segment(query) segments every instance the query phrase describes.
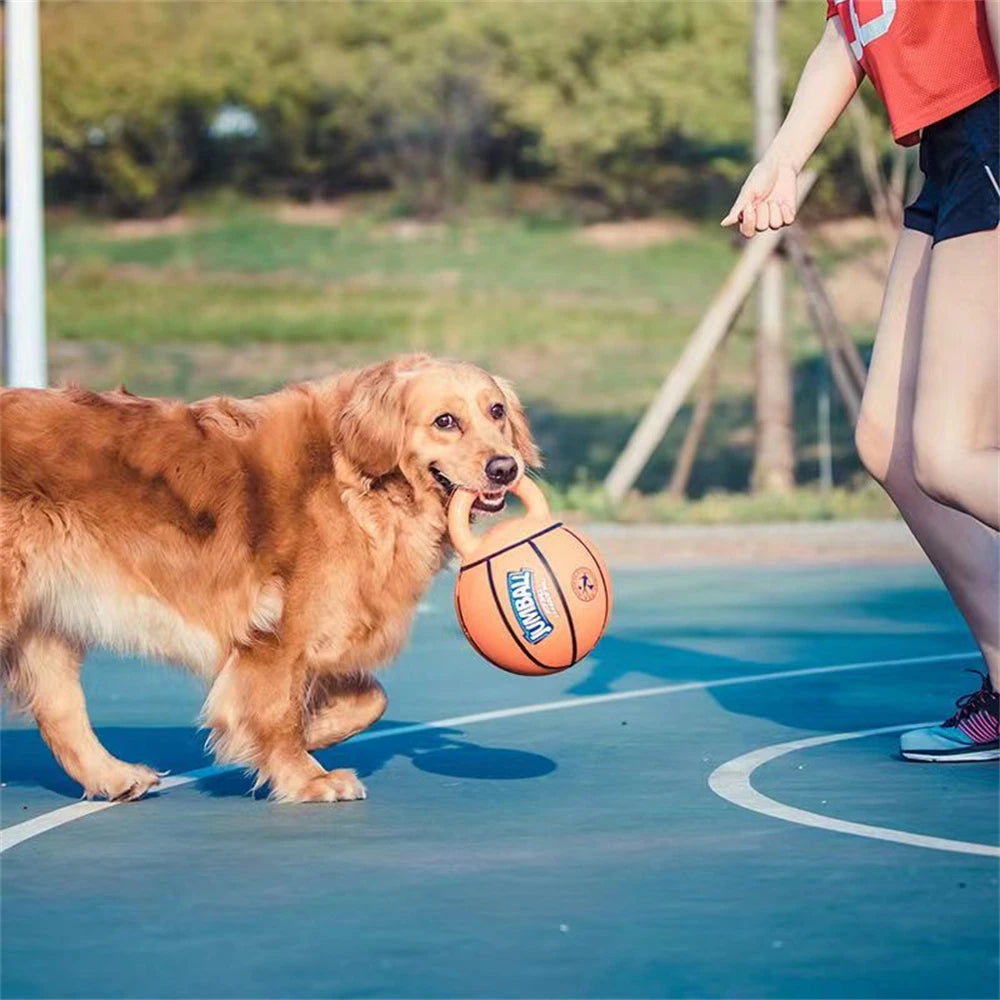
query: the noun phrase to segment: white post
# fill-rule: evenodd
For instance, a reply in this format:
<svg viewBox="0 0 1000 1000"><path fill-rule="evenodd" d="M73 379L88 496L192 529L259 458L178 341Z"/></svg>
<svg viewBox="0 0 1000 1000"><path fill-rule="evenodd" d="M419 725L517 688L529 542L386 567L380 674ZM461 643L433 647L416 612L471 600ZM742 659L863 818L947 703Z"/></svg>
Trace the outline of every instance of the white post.
<svg viewBox="0 0 1000 1000"><path fill-rule="evenodd" d="M6 84L5 88L6 122L7 239L6 382L10 386L43 387L47 384L45 321L45 292L38 0L13 0L4 5Z"/></svg>
<svg viewBox="0 0 1000 1000"><path fill-rule="evenodd" d="M829 494L833 487L833 466L830 412L831 408L830 391L826 357L820 360L823 366L817 398L819 475L820 489L824 496Z"/></svg>

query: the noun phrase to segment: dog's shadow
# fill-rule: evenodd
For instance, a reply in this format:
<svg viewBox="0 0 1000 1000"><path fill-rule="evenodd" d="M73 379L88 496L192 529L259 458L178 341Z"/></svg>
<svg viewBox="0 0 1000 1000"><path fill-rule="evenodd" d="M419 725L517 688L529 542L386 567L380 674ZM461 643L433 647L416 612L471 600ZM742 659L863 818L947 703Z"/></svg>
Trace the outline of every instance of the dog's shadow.
<svg viewBox="0 0 1000 1000"><path fill-rule="evenodd" d="M430 729L393 735L393 731L413 724L398 720L384 721L364 734L360 741L346 743L317 752L316 756L326 768L354 768L363 779L376 773L396 757L409 758L413 766L425 773L471 780L521 780L541 777L554 771L558 765L548 757L509 748L485 746L459 738L462 730L450 728ZM159 770L167 770L176 775L211 766L213 762L204 749L205 732L183 727L109 727L98 729L98 736L111 753L123 760L144 762ZM82 789L62 771L35 728L0 730L0 778L5 784L40 786L69 798L79 798ZM197 787L203 794L219 797L250 795L253 781L245 772L235 769L201 779Z"/></svg>

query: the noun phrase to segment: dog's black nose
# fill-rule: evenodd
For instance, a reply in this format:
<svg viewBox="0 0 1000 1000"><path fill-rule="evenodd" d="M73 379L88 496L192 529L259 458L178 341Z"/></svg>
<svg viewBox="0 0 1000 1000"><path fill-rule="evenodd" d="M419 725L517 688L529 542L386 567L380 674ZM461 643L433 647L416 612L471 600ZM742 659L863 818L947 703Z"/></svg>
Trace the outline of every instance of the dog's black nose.
<svg viewBox="0 0 1000 1000"><path fill-rule="evenodd" d="M490 458L487 462L485 468L486 475L491 481L500 485L508 485L516 478L518 471L518 463L512 456L498 455Z"/></svg>

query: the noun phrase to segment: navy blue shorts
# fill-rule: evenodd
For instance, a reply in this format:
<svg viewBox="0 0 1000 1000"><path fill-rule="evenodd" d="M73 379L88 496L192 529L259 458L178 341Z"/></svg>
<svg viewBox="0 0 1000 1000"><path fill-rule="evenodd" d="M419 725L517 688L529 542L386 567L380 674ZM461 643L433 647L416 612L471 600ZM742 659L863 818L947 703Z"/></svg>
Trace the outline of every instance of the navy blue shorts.
<svg viewBox="0 0 1000 1000"><path fill-rule="evenodd" d="M904 210L904 227L932 235L934 243L971 233L995 229L1000 223L1000 90L994 92L956 113L923 129L920 147L920 166L926 180L917 199Z"/></svg>

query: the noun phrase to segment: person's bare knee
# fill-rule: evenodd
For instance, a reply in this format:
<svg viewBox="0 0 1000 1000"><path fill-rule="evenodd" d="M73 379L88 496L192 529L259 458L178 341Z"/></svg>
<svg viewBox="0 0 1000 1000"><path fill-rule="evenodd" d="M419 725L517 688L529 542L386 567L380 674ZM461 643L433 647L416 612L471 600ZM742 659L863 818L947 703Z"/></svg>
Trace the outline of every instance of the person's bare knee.
<svg viewBox="0 0 1000 1000"><path fill-rule="evenodd" d="M863 407L855 429L855 446L863 466L873 478L883 486L887 486L893 455L893 437L889 425Z"/></svg>
<svg viewBox="0 0 1000 1000"><path fill-rule="evenodd" d="M923 320L922 304L930 257L931 239L924 234L904 229L893 260L855 434L855 443L862 463L871 476L891 494L898 488L912 489L911 426L920 336Z"/></svg>
<svg viewBox="0 0 1000 1000"><path fill-rule="evenodd" d="M998 241L995 231L970 234L938 243L933 251L921 345L913 421L915 479L923 492L934 500L969 514L996 531L1000 526L1000 506L997 415L1000 360L1000 342L997 337L997 319L1000 308L996 278L998 262Z"/></svg>
<svg viewBox="0 0 1000 1000"><path fill-rule="evenodd" d="M924 425L915 426L914 445L912 456L912 469L915 480L922 492L936 501L949 506L954 506L958 498L958 492L956 485L957 474L955 468L960 449L954 442L949 442Z"/></svg>
<svg viewBox="0 0 1000 1000"><path fill-rule="evenodd" d="M913 425L912 471L915 481L922 492L939 503L961 509L962 478L961 471L969 447L959 432L962 422L949 423L936 395L926 392L918 396Z"/></svg>

